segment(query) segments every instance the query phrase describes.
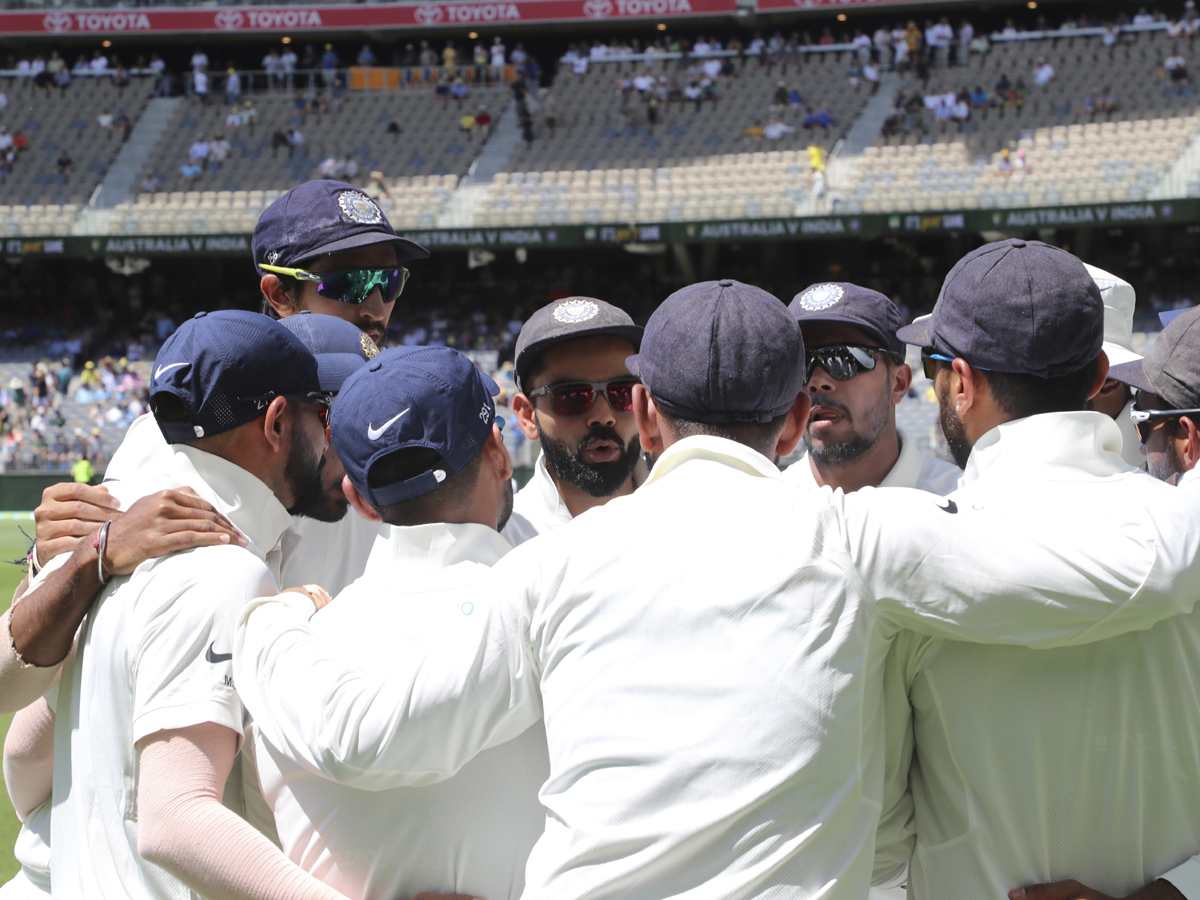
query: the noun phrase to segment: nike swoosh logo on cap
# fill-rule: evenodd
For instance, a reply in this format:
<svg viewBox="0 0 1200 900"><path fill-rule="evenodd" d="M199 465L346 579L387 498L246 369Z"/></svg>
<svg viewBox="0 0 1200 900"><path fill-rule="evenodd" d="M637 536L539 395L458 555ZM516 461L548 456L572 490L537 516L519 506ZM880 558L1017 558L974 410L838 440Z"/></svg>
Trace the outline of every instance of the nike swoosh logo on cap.
<svg viewBox="0 0 1200 900"><path fill-rule="evenodd" d="M189 365L185 362L182 362L158 367L155 372L154 376L155 380L161 378L164 373L174 368Z"/></svg>
<svg viewBox="0 0 1200 900"><path fill-rule="evenodd" d="M411 407L409 407L386 422L377 429L368 425L367 434L369 440L374 441L378 440L390 427L394 423L410 411Z"/></svg>

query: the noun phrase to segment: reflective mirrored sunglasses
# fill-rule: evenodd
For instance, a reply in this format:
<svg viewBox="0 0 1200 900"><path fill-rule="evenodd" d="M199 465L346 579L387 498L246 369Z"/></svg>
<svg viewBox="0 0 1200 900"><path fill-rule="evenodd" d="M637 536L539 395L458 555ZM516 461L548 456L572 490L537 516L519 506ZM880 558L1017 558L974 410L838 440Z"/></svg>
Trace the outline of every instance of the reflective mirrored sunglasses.
<svg viewBox="0 0 1200 900"><path fill-rule="evenodd" d="M265 271L298 279L317 283L317 293L329 299L353 305L359 305L366 301L375 287L380 287L383 303L393 303L402 292L409 277L409 270L403 267L385 268L364 268L315 273L307 270L262 264L260 268Z"/></svg>
<svg viewBox="0 0 1200 900"><path fill-rule="evenodd" d="M1135 405L1130 408L1130 416L1142 444L1146 443L1152 430L1163 421L1184 416L1200 416L1200 409L1184 409L1146 410Z"/></svg>
<svg viewBox="0 0 1200 900"><path fill-rule="evenodd" d="M902 357L885 349L851 344L832 344L808 349L805 354L806 366L805 381L811 381L816 365L820 365L830 377L838 381L846 381L865 371L872 371L876 366L875 354L882 354L890 357L897 362L904 362Z"/></svg>
<svg viewBox="0 0 1200 900"><path fill-rule="evenodd" d="M614 412L627 413L633 410L632 387L640 382L636 379L625 379L597 383L565 382L544 386L527 393L531 399L540 396L549 395L551 399L551 409L556 415L568 417L584 415L592 408L600 391L605 394L608 402Z"/></svg>

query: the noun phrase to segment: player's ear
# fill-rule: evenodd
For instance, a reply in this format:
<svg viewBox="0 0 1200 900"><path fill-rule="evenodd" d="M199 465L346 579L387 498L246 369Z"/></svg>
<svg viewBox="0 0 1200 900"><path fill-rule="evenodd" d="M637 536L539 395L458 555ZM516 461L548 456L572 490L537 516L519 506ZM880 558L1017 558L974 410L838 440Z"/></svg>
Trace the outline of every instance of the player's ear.
<svg viewBox="0 0 1200 900"><path fill-rule="evenodd" d="M808 418L811 406L811 397L807 390L802 390L787 413L787 418L782 432L777 440L775 451L776 457L783 457L792 453L802 437L808 422Z"/></svg>
<svg viewBox="0 0 1200 900"><path fill-rule="evenodd" d="M912 384L912 368L905 363L892 365L892 382L891 387L893 404L898 404L907 394Z"/></svg>
<svg viewBox="0 0 1200 900"><path fill-rule="evenodd" d="M270 401L263 417L263 432L265 438L275 452L279 452L290 447L289 436L284 433L295 424L293 419L285 414L289 404L285 398L277 396Z"/></svg>
<svg viewBox="0 0 1200 900"><path fill-rule="evenodd" d="M354 487L348 475L343 477L342 488L344 494L351 505L358 514L369 521L380 522L381 517L363 496Z"/></svg>
<svg viewBox="0 0 1200 900"><path fill-rule="evenodd" d="M533 401L523 392L516 392L513 397L512 408L517 425L528 440L538 440L539 436L534 415Z"/></svg>
<svg viewBox="0 0 1200 900"><path fill-rule="evenodd" d="M1187 470L1192 470L1200 460L1200 428L1192 417L1184 416L1179 419L1179 427L1174 438L1182 441L1179 455Z"/></svg>
<svg viewBox="0 0 1200 900"><path fill-rule="evenodd" d="M638 431L641 448L653 458L657 458L666 447L662 425L657 408L645 387L641 383L633 385L633 410Z"/></svg>
<svg viewBox="0 0 1200 900"><path fill-rule="evenodd" d="M269 273L262 276L260 286L263 296L280 318L293 314L299 310L299 300L286 291L282 281L277 275Z"/></svg>

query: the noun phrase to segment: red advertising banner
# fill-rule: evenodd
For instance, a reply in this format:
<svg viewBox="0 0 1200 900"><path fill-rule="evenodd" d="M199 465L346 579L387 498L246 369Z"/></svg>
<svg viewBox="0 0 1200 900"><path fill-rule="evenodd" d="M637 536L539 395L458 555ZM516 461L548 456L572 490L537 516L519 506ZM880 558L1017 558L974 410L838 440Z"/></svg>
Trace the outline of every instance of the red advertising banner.
<svg viewBox="0 0 1200 900"><path fill-rule="evenodd" d="M796 11L840 10L850 7L858 9L894 5L902 3L912 4L914 0L756 0L756 11L766 13ZM937 3L966 2L965 0L921 0L922 4Z"/></svg>
<svg viewBox="0 0 1200 900"><path fill-rule="evenodd" d="M440 2L361 6L261 7L228 7L217 9L177 9L58 11L46 13L0 12L0 35L111 35L125 33L173 33L192 32L255 33L389 29L394 28L600 20L654 19L683 16L734 15L737 0L516 0L491 2Z"/></svg>

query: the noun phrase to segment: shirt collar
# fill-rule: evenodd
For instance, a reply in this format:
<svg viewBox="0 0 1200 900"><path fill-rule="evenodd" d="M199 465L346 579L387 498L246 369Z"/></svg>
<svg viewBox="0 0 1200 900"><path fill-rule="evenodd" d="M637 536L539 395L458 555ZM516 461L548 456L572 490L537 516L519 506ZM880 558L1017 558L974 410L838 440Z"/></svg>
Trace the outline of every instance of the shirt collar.
<svg viewBox="0 0 1200 900"><path fill-rule="evenodd" d="M432 523L416 526L386 526L383 534L372 550L365 569L369 573L380 567L386 567L390 575L402 570L405 581L410 584L428 573L443 579L447 569L465 563L492 566L511 549L511 545L494 529L475 523Z"/></svg>
<svg viewBox="0 0 1200 900"><path fill-rule="evenodd" d="M541 452L535 464L534 471L531 481L545 509L564 522L568 522L573 518L562 497L553 478L549 472L544 452Z"/></svg>
<svg viewBox="0 0 1200 900"><path fill-rule="evenodd" d="M1032 462L1040 466L1062 466L1091 475L1103 476L1130 471L1128 465L1120 458L1122 439L1118 425L1107 415L1091 410L1040 414L1005 422L988 431L974 445L960 483L963 488L986 472L1008 468L1027 470Z"/></svg>
<svg viewBox="0 0 1200 900"><path fill-rule="evenodd" d="M187 445L175 444L171 471L180 484L190 487L226 517L250 541L248 549L262 559L278 545L282 536L291 527L292 518L269 487L247 470L223 458Z"/></svg>
<svg viewBox="0 0 1200 900"><path fill-rule="evenodd" d="M678 441L660 455L645 483L647 485L659 480L677 468L693 460L703 460L714 461L754 476L782 479L782 475L775 463L753 449L732 440L708 435L697 435Z"/></svg>
<svg viewBox="0 0 1200 900"><path fill-rule="evenodd" d="M893 466L879 484L880 487L913 487L919 480L924 460L923 455L915 442L906 440L905 435L897 429L897 437L899 445L899 455Z"/></svg>

